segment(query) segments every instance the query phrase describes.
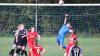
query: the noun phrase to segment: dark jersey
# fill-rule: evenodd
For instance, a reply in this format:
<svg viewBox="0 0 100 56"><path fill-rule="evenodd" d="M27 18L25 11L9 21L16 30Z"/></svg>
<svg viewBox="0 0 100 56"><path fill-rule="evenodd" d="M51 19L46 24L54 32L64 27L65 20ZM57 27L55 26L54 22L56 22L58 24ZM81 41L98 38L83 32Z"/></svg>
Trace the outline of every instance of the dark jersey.
<svg viewBox="0 0 100 56"><path fill-rule="evenodd" d="M26 46L27 44L27 37L22 38L22 36L28 35L27 34L27 30L25 29L21 30L20 30L18 34L18 45L21 46Z"/></svg>
<svg viewBox="0 0 100 56"><path fill-rule="evenodd" d="M81 52L81 51L80 47L76 46L74 46L73 48L72 46L71 52L71 56L80 56Z"/></svg>
<svg viewBox="0 0 100 56"><path fill-rule="evenodd" d="M28 38L26 37L22 38L23 35L24 37L27 33L27 30L25 29L21 30L20 30L18 35L18 39L21 40L26 40Z"/></svg>

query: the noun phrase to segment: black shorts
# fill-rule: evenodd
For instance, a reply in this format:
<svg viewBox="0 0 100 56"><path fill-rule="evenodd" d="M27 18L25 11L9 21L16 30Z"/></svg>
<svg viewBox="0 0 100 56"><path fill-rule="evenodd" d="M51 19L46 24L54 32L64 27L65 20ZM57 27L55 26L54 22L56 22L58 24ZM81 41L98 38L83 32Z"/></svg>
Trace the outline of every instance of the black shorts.
<svg viewBox="0 0 100 56"><path fill-rule="evenodd" d="M23 40L19 40L21 41L18 41L18 46L25 46L26 48L27 44L27 41Z"/></svg>

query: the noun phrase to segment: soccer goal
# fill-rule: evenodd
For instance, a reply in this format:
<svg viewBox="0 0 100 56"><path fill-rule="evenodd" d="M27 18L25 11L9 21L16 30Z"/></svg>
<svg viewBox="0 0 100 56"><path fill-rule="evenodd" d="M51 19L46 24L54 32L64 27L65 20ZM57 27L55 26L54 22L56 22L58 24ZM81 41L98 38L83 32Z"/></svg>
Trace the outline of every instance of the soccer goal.
<svg viewBox="0 0 100 56"><path fill-rule="evenodd" d="M37 28L37 32L38 30L40 34L45 35L56 35L58 32L63 23L65 16L63 15L67 13L69 15L68 18L68 22L70 22L75 30L77 30L78 33L84 33L86 35L88 32L91 35L99 34L100 32L100 18L99 20L100 16L100 4L65 4L61 5L57 4L6 4L8 3L2 4L1 2L0 7L0 33L3 34L11 34L12 30L16 29L16 26L20 23L24 23L26 28L28 29L33 25L35 25Z"/></svg>

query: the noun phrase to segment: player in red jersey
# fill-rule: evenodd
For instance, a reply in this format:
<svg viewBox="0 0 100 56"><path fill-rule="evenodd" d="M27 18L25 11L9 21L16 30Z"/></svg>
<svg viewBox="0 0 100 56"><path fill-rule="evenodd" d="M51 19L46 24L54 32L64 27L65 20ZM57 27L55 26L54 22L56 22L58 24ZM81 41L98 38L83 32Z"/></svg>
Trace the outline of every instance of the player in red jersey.
<svg viewBox="0 0 100 56"><path fill-rule="evenodd" d="M66 47L66 51L64 55L65 56L83 56L82 51L82 49L78 46L78 42L75 38L73 43L75 44L71 46L71 44L67 49Z"/></svg>
<svg viewBox="0 0 100 56"><path fill-rule="evenodd" d="M42 46L37 43L37 40L36 42L32 49L32 56L42 56L44 54L45 50Z"/></svg>
<svg viewBox="0 0 100 56"><path fill-rule="evenodd" d="M71 32L71 37L69 37L69 41L68 45L66 49L66 51L64 55L65 56L76 56L74 55L78 56L82 56L80 55L81 53L80 54L81 50L78 46L78 41L77 37L76 32L74 29L72 33ZM72 49L74 49L75 48L80 50L77 51L79 51L78 55L75 54ZM74 51L75 51L76 50L74 50ZM71 54L72 53L74 54Z"/></svg>
<svg viewBox="0 0 100 56"><path fill-rule="evenodd" d="M69 53L69 49L74 45L74 40L78 40L77 39L76 31L74 29L73 32L72 31L71 35L68 40L68 42L69 40L68 45L66 49L66 53L68 54Z"/></svg>
<svg viewBox="0 0 100 56"><path fill-rule="evenodd" d="M77 39L76 31L74 30L73 29L71 35L68 40L69 42L68 43L68 47L70 44L70 46L74 45L74 40L78 40Z"/></svg>
<svg viewBox="0 0 100 56"><path fill-rule="evenodd" d="M32 46L35 45L37 38L37 36L40 41L40 34L39 36L38 32L35 31L35 27L31 27L30 31L28 33L28 40L27 38L28 43L28 47L29 51L28 56L30 56L32 52Z"/></svg>

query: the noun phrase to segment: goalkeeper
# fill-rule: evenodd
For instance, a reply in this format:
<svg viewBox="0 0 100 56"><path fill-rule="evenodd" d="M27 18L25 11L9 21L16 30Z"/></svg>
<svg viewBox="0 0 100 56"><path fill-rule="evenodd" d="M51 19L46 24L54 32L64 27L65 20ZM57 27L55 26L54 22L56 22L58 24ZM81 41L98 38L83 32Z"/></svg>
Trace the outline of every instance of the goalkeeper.
<svg viewBox="0 0 100 56"><path fill-rule="evenodd" d="M72 28L71 24L66 22L68 21L67 20L68 14L65 14L65 16L64 23L60 29L58 34L56 38L57 46L58 44L61 48L62 50L64 48L65 50L66 46L64 45L64 41L65 35L72 32L71 28Z"/></svg>

